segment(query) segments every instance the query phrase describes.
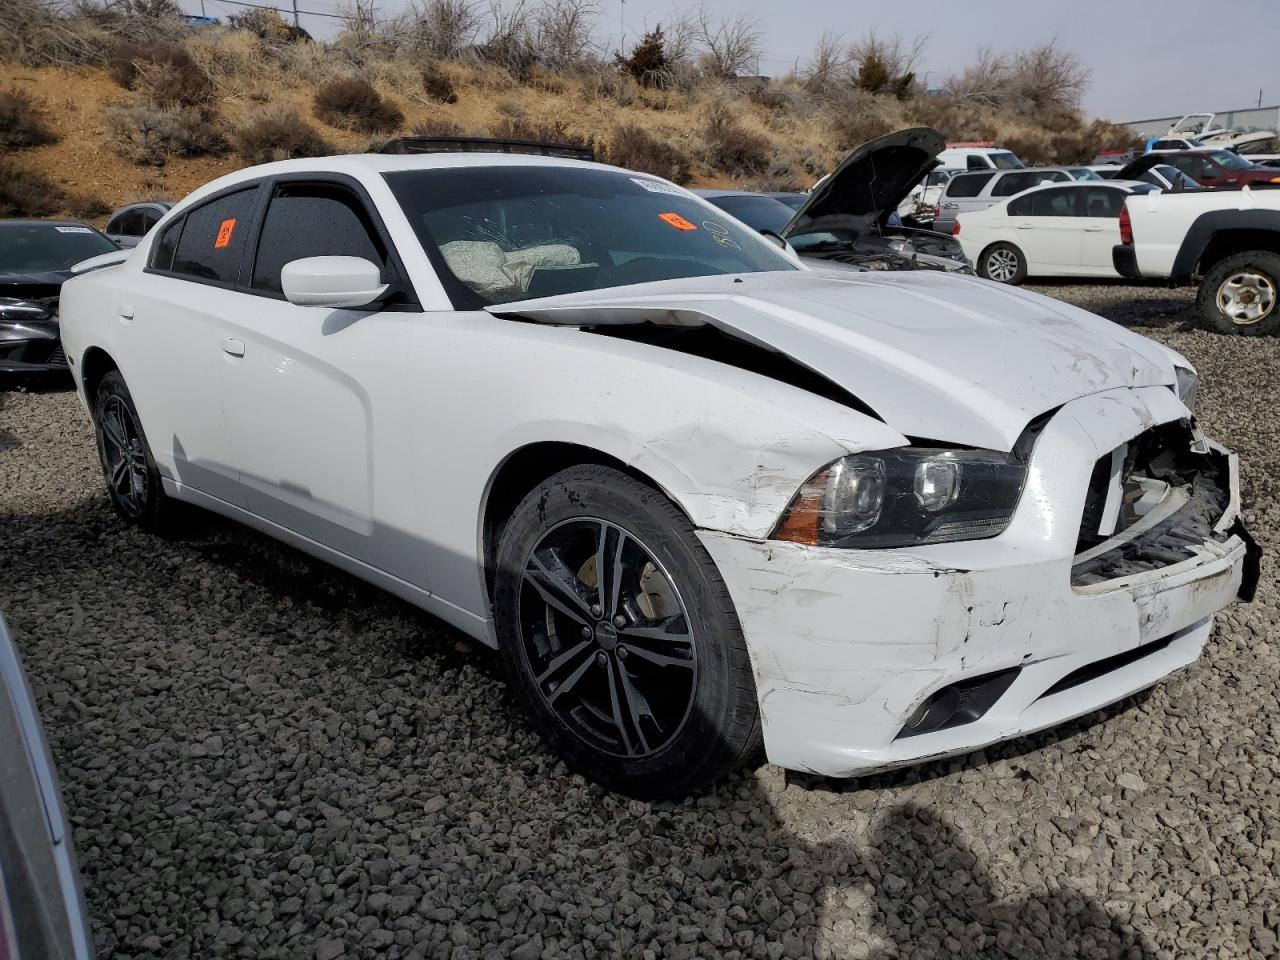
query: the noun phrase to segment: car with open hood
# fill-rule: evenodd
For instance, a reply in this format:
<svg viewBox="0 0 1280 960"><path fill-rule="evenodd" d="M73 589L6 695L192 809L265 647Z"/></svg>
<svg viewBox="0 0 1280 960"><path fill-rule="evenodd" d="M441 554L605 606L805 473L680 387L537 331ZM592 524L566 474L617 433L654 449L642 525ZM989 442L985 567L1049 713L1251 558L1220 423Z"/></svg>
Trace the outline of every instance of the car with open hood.
<svg viewBox="0 0 1280 960"><path fill-rule="evenodd" d="M74 221L0 220L0 375L65 373L67 367L59 339L58 318L58 299L62 283L72 275L71 268L74 263L118 250L115 244L91 227Z"/></svg>
<svg viewBox="0 0 1280 960"><path fill-rule="evenodd" d="M634 796L681 796L762 755L787 768L843 777L964 751L1080 716L1150 685L1198 659L1218 611L1257 582L1257 555L1241 522L1237 463L1195 421L1196 373L1177 353L1099 317L1041 296L946 272L833 269L796 256L683 188L650 175L560 157L434 153L300 159L244 169L204 186L172 209L127 258L66 282L62 338L95 433L108 496L121 519L163 531L178 500L229 516L387 589L500 652L512 694L553 749L584 775ZM805 216L818 229L860 231L895 200L898 165L889 164L861 190L835 176ZM847 190L851 204L837 211L822 204Z"/></svg>
<svg viewBox="0 0 1280 960"><path fill-rule="evenodd" d="M927 128L910 128L870 141L853 150L838 167L793 204L776 197L736 190L700 189L696 193L758 231L784 238L802 257L878 270L927 269L969 273L973 270L958 243L931 230L906 227L897 215L898 208L932 168L945 144L941 133Z"/></svg>

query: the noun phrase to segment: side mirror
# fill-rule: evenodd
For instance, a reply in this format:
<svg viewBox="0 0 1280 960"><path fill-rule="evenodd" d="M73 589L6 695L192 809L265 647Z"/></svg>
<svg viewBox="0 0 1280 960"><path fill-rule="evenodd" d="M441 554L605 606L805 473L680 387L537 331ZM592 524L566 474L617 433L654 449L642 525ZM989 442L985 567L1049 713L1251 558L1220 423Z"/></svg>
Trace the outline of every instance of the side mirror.
<svg viewBox="0 0 1280 960"><path fill-rule="evenodd" d="M383 298L389 290L389 285L383 282L380 267L365 258L346 256L318 256L291 261L282 268L281 277L282 291L289 302L302 306L318 306L336 309L366 307Z"/></svg>
<svg viewBox="0 0 1280 960"><path fill-rule="evenodd" d="M776 232L768 229L763 229L758 231L771 243L783 250L790 249L786 239Z"/></svg>

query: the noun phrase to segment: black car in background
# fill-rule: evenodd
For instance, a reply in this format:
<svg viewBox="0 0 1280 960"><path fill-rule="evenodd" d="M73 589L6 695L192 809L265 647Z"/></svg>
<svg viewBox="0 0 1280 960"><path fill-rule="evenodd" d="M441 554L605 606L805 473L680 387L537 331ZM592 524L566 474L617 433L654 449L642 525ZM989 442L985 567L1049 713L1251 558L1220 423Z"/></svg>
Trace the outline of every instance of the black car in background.
<svg viewBox="0 0 1280 960"><path fill-rule="evenodd" d="M71 832L64 813L53 763L42 733L40 721L13 642L0 617L0 959L5 960L89 960L93 955L93 946L72 845Z"/></svg>
<svg viewBox="0 0 1280 960"><path fill-rule="evenodd" d="M62 283L71 276L71 267L82 260L117 251L118 247L94 228L70 221L0 220L0 374L57 372L66 370L66 360L61 348L57 319L57 303Z"/></svg>

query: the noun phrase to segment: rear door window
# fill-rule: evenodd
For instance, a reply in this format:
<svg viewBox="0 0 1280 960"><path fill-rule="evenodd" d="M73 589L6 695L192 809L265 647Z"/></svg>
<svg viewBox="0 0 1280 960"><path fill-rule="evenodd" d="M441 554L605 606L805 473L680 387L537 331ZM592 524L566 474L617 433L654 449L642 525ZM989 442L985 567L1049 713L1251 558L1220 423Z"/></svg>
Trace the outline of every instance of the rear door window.
<svg viewBox="0 0 1280 960"><path fill-rule="evenodd" d="M1058 188L1041 190L1019 197L1009 202L1008 210L1009 216L1060 217L1075 216L1073 195L1076 190Z"/></svg>
<svg viewBox="0 0 1280 960"><path fill-rule="evenodd" d="M970 198L978 196L995 174L993 171L985 173L961 174L954 177L948 182L945 191L945 195L950 198Z"/></svg>
<svg viewBox="0 0 1280 960"><path fill-rule="evenodd" d="M235 284L260 189L256 186L224 195L189 212L172 261L171 271L189 278L227 285Z"/></svg>

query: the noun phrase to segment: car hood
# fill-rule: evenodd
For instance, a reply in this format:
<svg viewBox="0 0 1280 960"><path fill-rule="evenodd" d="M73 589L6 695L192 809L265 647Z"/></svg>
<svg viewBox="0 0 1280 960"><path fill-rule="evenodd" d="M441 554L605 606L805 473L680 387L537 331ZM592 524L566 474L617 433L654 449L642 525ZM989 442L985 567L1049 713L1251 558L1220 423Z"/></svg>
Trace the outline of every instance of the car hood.
<svg viewBox="0 0 1280 960"><path fill-rule="evenodd" d="M851 233L861 236L897 207L937 162L937 157L945 148L945 138L932 128L919 127L906 129L864 143L847 156L832 173L815 186L809 198L782 231L784 237L819 232Z"/></svg>
<svg viewBox="0 0 1280 960"><path fill-rule="evenodd" d="M0 298L27 299L43 299L57 297L63 282L72 275L69 271L25 272L0 272Z"/></svg>
<svg viewBox="0 0 1280 960"><path fill-rule="evenodd" d="M1175 384L1174 355L1159 345L1095 315L1036 294L937 272L859 273L818 269L676 280L517 302L488 308L495 315L552 324L591 327L648 323L679 326L711 325L735 337L785 355L845 389L905 436L1009 451L1031 419L1076 398L1110 389Z"/></svg>

